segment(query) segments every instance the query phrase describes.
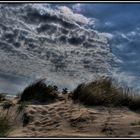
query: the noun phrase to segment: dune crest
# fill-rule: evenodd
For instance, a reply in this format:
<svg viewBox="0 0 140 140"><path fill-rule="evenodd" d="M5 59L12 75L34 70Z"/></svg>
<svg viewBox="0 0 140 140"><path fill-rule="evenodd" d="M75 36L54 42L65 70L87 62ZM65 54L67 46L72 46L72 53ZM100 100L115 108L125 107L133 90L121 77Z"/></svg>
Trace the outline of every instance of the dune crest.
<svg viewBox="0 0 140 140"><path fill-rule="evenodd" d="M139 113L137 113L133 112L126 108L121 108L97 107L93 107L91 108L87 107L77 104L75 104L71 101L67 101L66 103L63 101L57 101L59 102L49 104L47 105L30 105L27 107L25 112L30 116L31 120L25 127L20 127L20 129L13 131L10 135L10 137L66 137L64 136L71 137L94 137L101 136L124 137L131 136L136 137L134 136L139 136L140 125L137 124L132 122L140 121L139 117L140 117Z"/></svg>

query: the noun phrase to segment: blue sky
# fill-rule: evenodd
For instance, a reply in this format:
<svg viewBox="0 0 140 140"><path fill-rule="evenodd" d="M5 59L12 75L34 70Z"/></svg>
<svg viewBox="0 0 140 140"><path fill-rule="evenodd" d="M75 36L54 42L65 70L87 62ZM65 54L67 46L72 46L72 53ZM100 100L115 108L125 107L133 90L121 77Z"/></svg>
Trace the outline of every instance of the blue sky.
<svg viewBox="0 0 140 140"><path fill-rule="evenodd" d="M110 31L110 32L117 31L128 31L139 25L140 17L139 15L140 11L140 4L96 4L92 3L94 4L78 4L78 6L72 6L75 12L79 12L87 17L92 17L96 18L100 20L100 25L101 23L102 27L98 28L99 30ZM80 9L82 10L79 10Z"/></svg>
<svg viewBox="0 0 140 140"><path fill-rule="evenodd" d="M119 65L119 69L122 73L132 77L136 77L134 79L139 81L137 84L140 82L139 80L140 72L140 21L140 4L79 4L76 6L72 6L75 12L79 12L85 16L88 17L97 19L97 22L95 27L98 31L111 33L114 36L110 43L113 52L117 57L120 61Z"/></svg>

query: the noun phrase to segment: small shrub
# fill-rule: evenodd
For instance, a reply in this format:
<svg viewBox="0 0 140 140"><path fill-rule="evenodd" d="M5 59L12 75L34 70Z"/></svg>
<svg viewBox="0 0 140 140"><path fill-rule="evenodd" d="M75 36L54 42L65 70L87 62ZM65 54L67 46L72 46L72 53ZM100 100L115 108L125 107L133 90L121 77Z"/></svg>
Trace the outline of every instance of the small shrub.
<svg viewBox="0 0 140 140"><path fill-rule="evenodd" d="M62 94L67 94L68 93L68 89L66 88L64 88L62 92Z"/></svg>
<svg viewBox="0 0 140 140"><path fill-rule="evenodd" d="M25 88L23 92L21 93L21 97L19 102L30 101L43 102L47 102L54 101L58 96L56 90L57 90L56 86L46 85L45 81L44 83L45 79L43 79L41 80L35 81L34 83Z"/></svg>
<svg viewBox="0 0 140 140"><path fill-rule="evenodd" d="M129 103L128 107L132 110L136 110L140 109L140 96L139 95L135 95L135 97L132 97L131 101Z"/></svg>
<svg viewBox="0 0 140 140"><path fill-rule="evenodd" d="M0 93L0 102L3 101L7 100L6 99L6 94L4 93Z"/></svg>

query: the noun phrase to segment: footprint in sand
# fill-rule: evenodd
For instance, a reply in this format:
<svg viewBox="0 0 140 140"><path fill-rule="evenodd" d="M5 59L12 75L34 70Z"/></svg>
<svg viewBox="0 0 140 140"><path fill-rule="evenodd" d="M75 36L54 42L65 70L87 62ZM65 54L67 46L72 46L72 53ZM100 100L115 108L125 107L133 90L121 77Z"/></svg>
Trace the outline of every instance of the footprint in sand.
<svg viewBox="0 0 140 140"><path fill-rule="evenodd" d="M51 111L55 109L53 108L48 108L49 114L50 112Z"/></svg>
<svg viewBox="0 0 140 140"><path fill-rule="evenodd" d="M26 130L22 130L23 133L28 133L28 132L27 128Z"/></svg>
<svg viewBox="0 0 140 140"><path fill-rule="evenodd" d="M67 113L65 113L63 117L66 119L70 118L71 116L71 114Z"/></svg>
<svg viewBox="0 0 140 140"><path fill-rule="evenodd" d="M41 118L41 122L47 121L51 119L48 117L44 117L44 115L42 120Z"/></svg>
<svg viewBox="0 0 140 140"><path fill-rule="evenodd" d="M61 117L65 117L65 112L58 112L58 115Z"/></svg>
<svg viewBox="0 0 140 140"><path fill-rule="evenodd" d="M46 115L48 112L46 110L42 110L41 114L44 115Z"/></svg>
<svg viewBox="0 0 140 140"><path fill-rule="evenodd" d="M36 112L36 110L35 109L31 109L27 112L29 112L29 114L35 114Z"/></svg>
<svg viewBox="0 0 140 140"><path fill-rule="evenodd" d="M26 128L29 130L34 131L35 127L34 125L30 125Z"/></svg>
<svg viewBox="0 0 140 140"><path fill-rule="evenodd" d="M54 121L47 124L49 126L54 125L59 123L59 121Z"/></svg>
<svg viewBox="0 0 140 140"><path fill-rule="evenodd" d="M61 116L60 117L57 113L54 117L54 120L59 120L60 121L62 119Z"/></svg>
<svg viewBox="0 0 140 140"><path fill-rule="evenodd" d="M60 127L61 125L60 124L56 124L56 127Z"/></svg>
<svg viewBox="0 0 140 140"><path fill-rule="evenodd" d="M36 131L36 129L35 128L31 128L31 131Z"/></svg>
<svg viewBox="0 0 140 140"><path fill-rule="evenodd" d="M50 120L43 121L42 124L47 124L51 122L53 120L48 119Z"/></svg>
<svg viewBox="0 0 140 140"><path fill-rule="evenodd" d="M40 121L36 121L35 120L34 125L38 126L42 124L41 123Z"/></svg>
<svg viewBox="0 0 140 140"><path fill-rule="evenodd" d="M132 131L128 132L128 135L134 135L134 133L135 132Z"/></svg>
<svg viewBox="0 0 140 140"><path fill-rule="evenodd" d="M57 108L56 111L66 111L67 109L63 107L64 108Z"/></svg>
<svg viewBox="0 0 140 140"><path fill-rule="evenodd" d="M47 113L49 114L55 114L57 112L54 110L52 110Z"/></svg>

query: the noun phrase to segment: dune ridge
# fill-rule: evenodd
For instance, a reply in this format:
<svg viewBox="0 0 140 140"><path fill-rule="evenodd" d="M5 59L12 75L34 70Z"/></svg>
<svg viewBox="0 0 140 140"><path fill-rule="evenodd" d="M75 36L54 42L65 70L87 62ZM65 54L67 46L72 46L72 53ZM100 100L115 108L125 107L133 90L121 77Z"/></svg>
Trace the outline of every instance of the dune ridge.
<svg viewBox="0 0 140 140"><path fill-rule="evenodd" d="M26 112L31 119L32 121L24 127L22 127L18 128L11 132L9 136L12 137L107 137L105 136L114 137L138 137L139 135L140 125L134 124L136 125L132 125L134 121L140 121L139 117L140 117L139 113L133 112L126 108L115 108L99 106L90 108L79 104L75 104L71 101L70 100L65 103L64 101L57 101L57 102L46 105L29 105L26 109L25 113Z"/></svg>

